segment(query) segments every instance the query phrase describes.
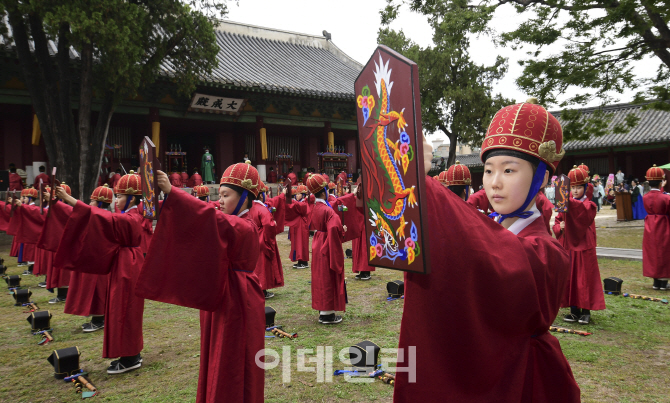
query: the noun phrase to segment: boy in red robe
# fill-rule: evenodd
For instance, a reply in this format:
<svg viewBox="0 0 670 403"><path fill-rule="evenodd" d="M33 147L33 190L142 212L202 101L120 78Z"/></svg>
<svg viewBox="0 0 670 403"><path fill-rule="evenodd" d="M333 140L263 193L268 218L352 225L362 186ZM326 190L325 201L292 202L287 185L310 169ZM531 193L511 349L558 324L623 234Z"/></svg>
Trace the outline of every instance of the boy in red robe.
<svg viewBox="0 0 670 403"><path fill-rule="evenodd" d="M289 228L289 232L288 237L291 242L291 250L288 258L295 263L292 268L299 269L309 268L309 207L302 195L298 190L304 185L291 187L291 193L293 202L286 204L286 210L285 214L286 224Z"/></svg>
<svg viewBox="0 0 670 403"><path fill-rule="evenodd" d="M328 202L332 204L336 201L338 197L337 197L336 193L337 185L334 183L328 183Z"/></svg>
<svg viewBox="0 0 670 403"><path fill-rule="evenodd" d="M196 197L202 201L208 203L210 202L209 197L209 187L202 185L197 185L193 187L193 192Z"/></svg>
<svg viewBox="0 0 670 403"><path fill-rule="evenodd" d="M166 175L158 170L158 185L166 195L149 252L135 291L144 298L200 310L201 344L200 363L196 403L236 402L261 403L264 398L264 370L256 364L256 354L264 348L264 301L259 282L254 270L259 250L258 238L255 226L248 218L248 212L259 191L259 176L255 168L248 164L240 163L228 167L222 176L219 190L221 209L217 210L171 186ZM192 235L181 240L175 233L187 233ZM180 266L174 265L175 260L183 262Z"/></svg>
<svg viewBox="0 0 670 403"><path fill-rule="evenodd" d="M454 165L452 165L446 170L440 173L437 180L442 183L446 187L463 200L467 202L469 195L469 190L471 182L471 174L468 167L464 165L461 165L459 161L456 161Z"/></svg>
<svg viewBox="0 0 670 403"><path fill-rule="evenodd" d="M596 241L595 216L597 212L597 205L588 199L587 193L588 185L588 175L582 168L574 167L568 174L571 186L571 196L568 202L568 213L559 213L556 218L553 230L557 238L570 253L571 261L571 275L562 302L562 307L571 307L571 312L562 319L567 322L577 322L581 324L590 324L590 310L602 310L606 309L596 252Z"/></svg>
<svg viewBox="0 0 670 403"><path fill-rule="evenodd" d="M644 207L647 214L645 218L645 227L643 237L643 276L653 278L653 289L667 290L670 277L670 196L662 191L666 184L665 173L655 165L647 171L646 176L651 189L643 198Z"/></svg>
<svg viewBox="0 0 670 403"><path fill-rule="evenodd" d="M46 187L50 185L50 177L45 173L46 169L43 165L39 167L39 171L40 173L35 177L34 182L34 188L39 189L39 187L40 183L44 183Z"/></svg>
<svg viewBox="0 0 670 403"><path fill-rule="evenodd" d="M360 194L362 187L359 182L357 186L356 193L349 193L337 198L334 202L330 202L334 211L340 216L342 220L347 226L347 230L344 238L344 242L351 240L352 244L352 272L356 274L355 279L364 281L371 280L371 273L376 270L374 266L368 266L368 241L365 235L365 219L362 201ZM347 208L347 211L340 211L340 206Z"/></svg>
<svg viewBox="0 0 670 403"><path fill-rule="evenodd" d="M541 106L528 103L507 106L496 114L488 130L480 153L485 166L483 183L490 202L497 213L492 220L473 209L437 182L426 177L426 206L431 215L427 224L431 274L406 273L404 306L399 345L404 356L396 371L394 402L569 402L580 402L579 390L557 339L547 331L560 310L561 297L569 275L569 256L559 243L548 235L533 201L539 189L555 170L562 156L562 133L559 122ZM428 173L433 149L424 137L423 142L424 170ZM462 318L456 327L439 323L447 318ZM494 282L482 283L483 278L495 278ZM518 132L524 133L523 139L516 141Z"/></svg>
<svg viewBox="0 0 670 403"><path fill-rule="evenodd" d="M276 238L277 230L276 223L271 212L263 201L256 199L253 202L249 212L249 217L256 226L259 238L259 257L256 265L255 272L259 279L262 290L266 299L273 298L275 294L267 290L284 286L284 281L282 268ZM264 184L260 182L259 196L263 197Z"/></svg>
<svg viewBox="0 0 670 403"><path fill-rule="evenodd" d="M24 189L22 180L20 176L16 172L16 168L14 164L10 164L9 169L9 191L19 191Z"/></svg>
<svg viewBox="0 0 670 403"><path fill-rule="evenodd" d="M290 180L291 186L295 186L298 184L297 177L293 171L293 167L289 167L289 172L287 175L288 180Z"/></svg>
<svg viewBox="0 0 670 403"><path fill-rule="evenodd" d="M170 183L174 186L179 188L183 187L182 184L182 180L181 176L179 172L175 171L176 172L172 172L169 176Z"/></svg>
<svg viewBox="0 0 670 403"><path fill-rule="evenodd" d="M21 217L13 218L17 215L16 206L13 216L10 211L9 227L7 233L10 235L14 235L16 240L19 245L19 249L17 257L19 267L24 266L28 266L28 270L26 270L21 274L26 275L31 275L36 256L35 239L29 236L31 232L23 228L23 232L19 233L22 228L22 221ZM38 198L38 193L36 189L32 188L21 190L21 199L13 202L21 206L34 206L35 202ZM26 240L26 235L29 238Z"/></svg>
<svg viewBox="0 0 670 403"><path fill-rule="evenodd" d="M86 333L92 333L104 328L105 303L107 295L107 287L109 283L109 274L101 275L65 270L70 273L70 288L69 295L64 308L64 313L78 316L91 317L90 321L82 324L82 331ZM56 203L52 208L51 216L46 220L50 223L53 219L53 230L49 231L52 235L48 237L54 251L57 251L66 224L72 212L72 207L64 203ZM113 200L113 190L104 184L93 191L89 205L107 211Z"/></svg>
<svg viewBox="0 0 670 403"><path fill-rule="evenodd" d="M57 187L57 196L74 208L67 223L53 264L63 269L99 275L109 274L108 292L105 307L105 322L102 354L104 358L120 358L112 361L107 369L107 374L119 374L142 367L141 353L143 346L142 325L144 306L144 300L135 295L134 290L148 247L152 231L152 222L144 219L138 209L142 193L140 176L131 171L120 179L115 190L117 214L90 206L69 196L62 187Z"/></svg>
<svg viewBox="0 0 670 403"><path fill-rule="evenodd" d="M325 188L327 184L324 178L318 174L314 174L307 181L307 188L315 197L315 205L311 214L311 226L315 231L312 243L312 280L311 284L312 300L312 308L319 311L319 324L336 324L342 322L342 317L334 313L338 311L345 311L344 257L342 245L346 228L342 226L340 219L327 201Z"/></svg>
<svg viewBox="0 0 670 403"><path fill-rule="evenodd" d="M277 183L277 173L274 168L275 167L270 167L270 170L267 175L267 179L269 183Z"/></svg>
<svg viewBox="0 0 670 403"><path fill-rule="evenodd" d="M183 187L187 187L189 179L190 179L186 170L184 169L181 173L181 182L183 186Z"/></svg>
<svg viewBox="0 0 670 403"><path fill-rule="evenodd" d="M188 187L192 187L199 186L203 184L202 176L199 174L197 169L194 169L194 173L193 174L189 179L188 183Z"/></svg>

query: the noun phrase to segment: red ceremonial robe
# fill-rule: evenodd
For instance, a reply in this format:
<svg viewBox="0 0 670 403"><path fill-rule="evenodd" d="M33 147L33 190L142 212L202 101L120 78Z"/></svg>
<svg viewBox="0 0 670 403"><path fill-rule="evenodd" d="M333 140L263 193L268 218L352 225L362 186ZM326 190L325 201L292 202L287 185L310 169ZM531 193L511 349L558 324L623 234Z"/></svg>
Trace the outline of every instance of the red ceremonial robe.
<svg viewBox="0 0 670 403"><path fill-rule="evenodd" d="M203 181L201 175L194 173L190 178L188 181L188 185L187 186L192 188L193 187L202 185Z"/></svg>
<svg viewBox="0 0 670 403"><path fill-rule="evenodd" d="M50 184L50 178L47 174L43 173L41 173L35 177L34 182L34 186L32 186L36 189L39 189L40 181L40 179L45 186L49 186Z"/></svg>
<svg viewBox="0 0 670 403"><path fill-rule="evenodd" d="M188 180L189 182L189 177L187 173L186 172L182 172L181 175L181 182L183 186L187 186Z"/></svg>
<svg viewBox="0 0 670 403"><path fill-rule="evenodd" d="M311 285L312 299L312 308L321 311L345 311L344 258L342 247L344 233L340 219L337 213L326 204L325 200L317 199L311 216L311 225L315 232L312 243Z"/></svg>
<svg viewBox="0 0 670 403"><path fill-rule="evenodd" d="M12 207L8 206L5 202L0 201L0 231L4 231L6 232L9 226L9 222L10 216L9 217L10 208Z"/></svg>
<svg viewBox="0 0 670 403"><path fill-rule="evenodd" d="M337 181L341 181L343 186L345 186L346 185L348 181L348 177L346 173L344 172L340 172L337 176L336 182Z"/></svg>
<svg viewBox="0 0 670 403"><path fill-rule="evenodd" d="M308 205L306 202L293 200L291 204L286 204L286 225L289 226L289 238L291 242L291 249L289 259L294 262L299 261L309 261L309 224Z"/></svg>
<svg viewBox="0 0 670 403"><path fill-rule="evenodd" d="M262 290L265 290L284 286L284 281L282 267L276 240L276 224L266 205L256 199L252 204L249 214L250 219L256 225L259 238L259 247L260 253L256 265L255 272L259 279Z"/></svg>
<svg viewBox="0 0 670 403"><path fill-rule="evenodd" d="M269 184L270 183L277 183L277 172L275 171L270 171L267 175Z"/></svg>
<svg viewBox="0 0 670 403"><path fill-rule="evenodd" d="M543 192L539 191L536 197L536 208L540 211L543 220L546 226L549 235L552 235L551 226L551 220L553 212L554 207L552 203L548 199Z"/></svg>
<svg viewBox="0 0 670 403"><path fill-rule="evenodd" d="M288 174L287 177L290 181L291 182L291 186L295 186L298 184L297 177L293 172L292 172Z"/></svg>
<svg viewBox="0 0 670 403"><path fill-rule="evenodd" d="M476 209L484 211L485 214L489 214L494 211L487 197L485 190L481 189L468 197L467 203L473 205Z"/></svg>
<svg viewBox="0 0 670 403"><path fill-rule="evenodd" d="M201 343L200 368L196 401L200 403L237 402L264 402L264 370L255 364L255 355L264 348L264 298L257 277L253 272L259 252L258 238L255 226L245 212L241 218L211 208L205 203L173 188L163 207L150 248L135 291L140 297L177 305L200 309ZM176 238L175 233L188 235Z"/></svg>
<svg viewBox="0 0 670 403"><path fill-rule="evenodd" d="M116 186L121 178L121 175L117 173L116 173L111 177L110 182L110 187L115 190Z"/></svg>
<svg viewBox="0 0 670 403"><path fill-rule="evenodd" d="M393 402L558 402L562 403L579 402L579 389L557 339L547 331L559 312L561 297L569 275L569 256L556 240L549 236L541 218L519 224L527 226L516 234L463 203L461 199L436 181L426 179L426 208L433 213L426 226L432 274L406 273L405 300L401 326L399 348L403 349L405 361L397 366L405 369L409 366L415 369L415 382L410 383L408 372L397 371ZM455 327L445 322L445 318L465 318ZM415 347L415 358L408 366L410 347Z"/></svg>
<svg viewBox="0 0 670 403"><path fill-rule="evenodd" d="M142 249L143 238L150 238L150 222L142 217L137 208L132 208L123 214L115 214L105 210L90 206L78 201L65 227L55 260L55 265L64 269L99 275L109 274L109 282L105 307L105 323L102 356L106 358L112 358L138 355L143 349L142 325L144 305L144 300L135 296L134 288L142 266L146 249Z"/></svg>
<svg viewBox="0 0 670 403"><path fill-rule="evenodd" d="M357 273L364 271L374 272L376 267L368 265L368 241L365 232L365 216L364 209L356 207L356 199L355 194L351 193L338 198L336 202L332 205L334 210L340 215L337 206L342 205L347 206L348 211L344 213L344 221L343 225L347 225L347 230L345 234L345 241L351 239L352 243L352 272Z"/></svg>
<svg viewBox="0 0 670 403"><path fill-rule="evenodd" d="M23 185L21 177L18 174L9 172L9 191L18 191L23 190Z"/></svg>
<svg viewBox="0 0 670 403"><path fill-rule="evenodd" d="M47 276L47 282L51 277L69 275L69 289L63 313L81 316L104 315L109 275L98 275L76 271L64 270L54 266L52 274ZM58 202L52 206L50 214L47 218L38 245L48 251L57 252L64 230L73 208L67 204Z"/></svg>
<svg viewBox="0 0 670 403"><path fill-rule="evenodd" d="M602 310L606 308L596 253L596 239L595 216L597 212L597 205L585 196L581 201L574 199L570 195L567 214L559 213L556 217L553 229L558 240L570 254L571 263L570 267L571 271L569 281L562 300L562 307L569 307L573 306L591 310ZM562 221L566 222L565 231L561 232L560 225Z"/></svg>
<svg viewBox="0 0 670 403"><path fill-rule="evenodd" d="M286 197L284 194L280 194L272 198L266 199L266 206L273 207L277 210L273 213L271 213L276 224L276 234L283 233L286 223Z"/></svg>
<svg viewBox="0 0 670 403"><path fill-rule="evenodd" d="M175 172L169 175L169 180L172 186L174 186L180 188L182 187L182 179L180 174Z"/></svg>
<svg viewBox="0 0 670 403"><path fill-rule="evenodd" d="M643 197L644 207L648 215L645 218L645 225L643 237L643 276L657 279L670 279L670 195L664 194L658 190L653 189Z"/></svg>
<svg viewBox="0 0 670 403"><path fill-rule="evenodd" d="M52 258L51 253L36 247L36 244L40 236L46 215L42 215L39 207L35 205L21 205L15 211L10 224L15 226L16 237L20 243L24 244L23 260L29 262L34 262L33 275L41 275L48 274L48 271L52 265ZM60 286L68 286L66 283ZM68 277L65 281L70 281ZM51 289L56 287L47 287Z"/></svg>

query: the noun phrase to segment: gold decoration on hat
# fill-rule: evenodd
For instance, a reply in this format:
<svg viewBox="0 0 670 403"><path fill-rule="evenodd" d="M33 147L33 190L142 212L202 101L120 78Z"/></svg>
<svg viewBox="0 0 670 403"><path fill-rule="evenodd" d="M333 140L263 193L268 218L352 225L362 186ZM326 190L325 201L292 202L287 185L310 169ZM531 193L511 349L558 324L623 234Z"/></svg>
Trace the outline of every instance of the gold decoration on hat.
<svg viewBox="0 0 670 403"><path fill-rule="evenodd" d="M560 152L556 152L556 144L554 140L550 140L550 141L542 143L539 147L538 152L539 156L544 159L550 163L556 162L561 160L565 154L565 150L562 148Z"/></svg>
<svg viewBox="0 0 670 403"><path fill-rule="evenodd" d="M538 105L536 104L539 104L539 100L535 97L531 97L526 100L526 103Z"/></svg>
<svg viewBox="0 0 670 403"><path fill-rule="evenodd" d="M256 189L258 186L259 185L254 185L251 179L244 179L246 180L242 180L240 184L243 188L250 190Z"/></svg>

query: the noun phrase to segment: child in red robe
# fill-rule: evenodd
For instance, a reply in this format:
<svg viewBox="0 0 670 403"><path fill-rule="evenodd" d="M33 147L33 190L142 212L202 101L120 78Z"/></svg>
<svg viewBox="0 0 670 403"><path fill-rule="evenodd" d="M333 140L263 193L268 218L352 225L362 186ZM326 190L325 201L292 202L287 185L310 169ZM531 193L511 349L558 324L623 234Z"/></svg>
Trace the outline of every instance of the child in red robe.
<svg viewBox="0 0 670 403"><path fill-rule="evenodd" d="M259 257L257 262L255 271L259 279L266 300L276 295L267 290L284 286L284 281L282 268L276 238L277 230L276 223L266 204L262 201L258 199L253 201L252 205L249 212L249 216L256 226L259 237ZM264 184L260 182L260 187L259 196L263 197Z"/></svg>
<svg viewBox="0 0 670 403"><path fill-rule="evenodd" d="M337 200L336 190L338 186L334 183L328 183L328 202L332 204Z"/></svg>
<svg viewBox="0 0 670 403"><path fill-rule="evenodd" d="M199 174L197 169L194 169L194 173L193 174L189 179L188 183L188 187L192 187L199 186L203 184L202 176Z"/></svg>
<svg viewBox="0 0 670 403"><path fill-rule="evenodd" d="M264 370L256 364L256 354L264 348L264 299L258 279L254 271L259 250L258 237L255 226L249 219L248 212L259 191L259 176L255 168L248 164L240 163L228 167L222 177L219 191L221 208L217 210L171 186L166 175L158 170L158 185L166 195L149 252L135 291L144 298L194 308L200 310L201 343L200 364L196 403L234 402L261 403L264 398ZM176 233L186 233L191 235L181 240ZM182 265L173 265L174 261L181 261Z"/></svg>
<svg viewBox="0 0 670 403"><path fill-rule="evenodd" d="M297 177L293 171L293 167L289 167L289 172L287 175L287 177L291 184L291 186L297 186L298 182Z"/></svg>
<svg viewBox="0 0 670 403"><path fill-rule="evenodd" d="M9 186L8 190L11 191L19 191L24 189L22 179L16 172L16 168L14 164L10 164L9 171Z"/></svg>
<svg viewBox="0 0 670 403"><path fill-rule="evenodd" d="M442 183L446 187L463 200L467 202L469 195L469 190L471 182L471 174L468 167L464 165L461 165L459 161L456 161L454 165L452 165L446 170L440 173L437 180Z"/></svg>
<svg viewBox="0 0 670 403"><path fill-rule="evenodd" d="M643 198L644 208L647 213L643 237L643 276L653 278L653 289L668 290L668 281L670 277L670 196L662 191L666 184L665 173L655 165L647 171L646 176L651 189Z"/></svg>
<svg viewBox="0 0 670 403"><path fill-rule="evenodd" d="M368 241L365 235L365 219L362 201L360 194L362 187L359 183L355 193L349 193L337 198L334 202L330 202L334 211L340 216L343 222L348 227L344 238L344 242L351 240L352 244L352 272L356 274L355 279L364 281L371 280L371 273L376 270L374 266L368 266ZM341 211L339 207L346 207L347 211Z"/></svg>
<svg viewBox="0 0 670 403"><path fill-rule="evenodd" d="M82 324L82 331L86 333L92 333L104 328L105 305L109 280L109 275L99 275L77 271L66 271L71 273L69 295L64 308L64 313L80 316L91 317L90 321ZM53 229L48 232L53 234L48 237L54 251L57 251L66 224L72 212L72 208L64 203L55 203L51 215L47 220L49 222L53 220ZM107 211L113 200L113 190L104 184L93 191L89 205Z"/></svg>
<svg viewBox="0 0 670 403"><path fill-rule="evenodd" d="M557 214L553 230L557 238L570 253L571 261L571 274L562 302L562 307L571 307L571 312L562 319L567 322L577 322L581 324L590 324L590 310L602 310L606 308L596 253L596 240L595 217L597 210L596 204L588 199L587 193L588 185L588 174L581 168L575 167L568 174L571 186L571 196L568 202L568 212Z"/></svg>
<svg viewBox="0 0 670 403"><path fill-rule="evenodd" d="M311 214L311 226L315 231L312 243L312 280L311 284L312 300L312 308L319 311L319 324L334 324L342 322L342 317L337 315L335 311L345 311L344 257L342 247L346 227L342 226L340 219L327 201L325 188L327 184L324 178L318 174L313 174L307 181L308 190L315 196L315 205Z"/></svg>
<svg viewBox="0 0 670 403"><path fill-rule="evenodd" d="M406 273L404 306L399 343L404 359L399 359L394 390L394 402L580 402L579 390L558 341L548 330L558 313L563 292L569 276L569 256L557 241L548 235L533 200L541 186L555 170L562 156L562 134L559 122L541 106L528 103L506 106L496 114L487 132L480 153L485 166L483 184L497 220L492 220L469 206L437 182L426 177L425 204L432 218L425 224L431 265L431 274ZM422 154L426 174L430 169L432 148L424 137ZM459 318L457 325L444 324L451 318ZM515 133L524 133L523 139Z"/></svg>
<svg viewBox="0 0 670 403"><path fill-rule="evenodd" d="M286 210L285 214L286 224L289 228L289 232L288 237L291 242L291 250L288 258L295 263L292 268L299 269L309 268L309 213L310 209L308 204L302 193L298 190L305 185L291 187L292 191L290 193L293 197L294 202L286 205Z"/></svg>
<svg viewBox="0 0 670 403"><path fill-rule="evenodd" d="M117 214L95 207L90 206L69 196L62 187L57 187L57 195L65 202L74 207L66 226L56 255L54 264L62 269L100 275L109 275L108 291L105 307L105 322L102 354L104 358L120 358L112 361L107 369L107 374L119 374L142 367L141 353L143 346L142 324L144 307L144 300L135 295L134 290L150 241L152 230L152 222L144 219L137 207L141 201L142 189L140 176L131 171L120 179L115 189Z"/></svg>
<svg viewBox="0 0 670 403"><path fill-rule="evenodd" d="M170 183L174 186L179 188L183 187L182 180L180 173L175 171L176 172L172 172L169 176Z"/></svg>
<svg viewBox="0 0 670 403"><path fill-rule="evenodd" d="M536 199L536 208L540 211L541 215L546 227L549 234L552 235L551 224L551 219L553 214L554 208L553 204L549 200L544 193L543 189L538 192Z"/></svg>

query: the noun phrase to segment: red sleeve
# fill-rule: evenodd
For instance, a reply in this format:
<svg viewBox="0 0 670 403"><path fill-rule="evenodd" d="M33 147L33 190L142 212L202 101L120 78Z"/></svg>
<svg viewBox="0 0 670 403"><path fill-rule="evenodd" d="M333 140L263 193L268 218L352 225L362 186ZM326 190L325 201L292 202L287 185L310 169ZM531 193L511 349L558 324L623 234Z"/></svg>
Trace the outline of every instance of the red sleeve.
<svg viewBox="0 0 670 403"><path fill-rule="evenodd" d="M570 197L568 207L568 211L564 218L566 222L565 227L565 231L568 238L562 241L564 246L567 250L580 251L590 249L596 247L595 229L595 224L594 220L597 213L597 207L594 202L587 200L583 202L578 201Z"/></svg>
<svg viewBox="0 0 670 403"><path fill-rule="evenodd" d="M291 227L297 224L297 220L301 220L306 221L308 212L308 205L305 203L294 201L290 204L286 204L285 221L285 225Z"/></svg>
<svg viewBox="0 0 670 403"><path fill-rule="evenodd" d="M4 231L7 232L9 225L9 221L10 217L9 216L10 206L6 205L6 203L4 202L0 202L0 231Z"/></svg>
<svg viewBox="0 0 670 403"><path fill-rule="evenodd" d="M479 210L481 210L487 213L492 212L493 210L486 195L485 189L482 189L469 196L467 202L472 205Z"/></svg>
<svg viewBox="0 0 670 403"><path fill-rule="evenodd" d="M63 236L65 227L70 216L72 214L73 208L65 203L57 202L45 214L46 217L42 232L37 244L38 247L52 252L57 252L61 240Z"/></svg>
<svg viewBox="0 0 670 403"><path fill-rule="evenodd" d="M58 250L55 256L54 265L64 269L94 274L109 274L120 247L140 247L144 230L141 223L129 214L114 214L108 211L90 206L78 200L66 225Z"/></svg>
<svg viewBox="0 0 670 403"><path fill-rule="evenodd" d="M20 205L15 211L13 219L17 220L18 229L16 233L17 242L32 244L36 244L38 242L46 216L46 215L41 214L40 207L28 205Z"/></svg>
<svg viewBox="0 0 670 403"><path fill-rule="evenodd" d="M136 286L136 293L139 297L202 310L215 311L220 309L228 286L227 279L231 271L253 272L259 251L258 239L254 225L249 220L226 214L210 207L204 202L173 187L165 203Z"/></svg>
<svg viewBox="0 0 670 403"><path fill-rule="evenodd" d="M344 238L343 243L357 238L361 236L364 229L364 217L356 206L356 199L355 194L350 193L338 198L332 205L332 207L335 212L340 218L344 217L342 224L347 226L347 230L344 234ZM339 212L339 206L346 206L348 210L344 212Z"/></svg>
<svg viewBox="0 0 670 403"><path fill-rule="evenodd" d="M564 221L564 213L558 213L555 219L555 221L553 227L553 231L556 236L556 239L560 241L563 245L563 240L564 236L563 232L560 227L560 223Z"/></svg>
<svg viewBox="0 0 670 403"><path fill-rule="evenodd" d="M286 210L285 197L284 193L269 199L266 204L270 206L275 208L276 210L273 214L273 218L276 223L276 233L278 234L283 232L284 230L286 219Z"/></svg>

